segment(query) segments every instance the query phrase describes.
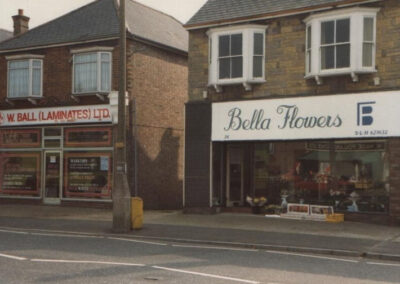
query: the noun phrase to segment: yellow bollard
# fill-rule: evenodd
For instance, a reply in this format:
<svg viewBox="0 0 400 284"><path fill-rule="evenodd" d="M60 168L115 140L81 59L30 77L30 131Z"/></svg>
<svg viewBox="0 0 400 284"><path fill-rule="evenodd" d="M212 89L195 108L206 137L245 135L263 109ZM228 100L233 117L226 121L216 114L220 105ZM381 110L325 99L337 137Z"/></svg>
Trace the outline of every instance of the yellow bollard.
<svg viewBox="0 0 400 284"><path fill-rule="evenodd" d="M141 198L137 197L133 197L132 199L131 197L131 215L132 229L138 230L142 228L143 224L143 201Z"/></svg>

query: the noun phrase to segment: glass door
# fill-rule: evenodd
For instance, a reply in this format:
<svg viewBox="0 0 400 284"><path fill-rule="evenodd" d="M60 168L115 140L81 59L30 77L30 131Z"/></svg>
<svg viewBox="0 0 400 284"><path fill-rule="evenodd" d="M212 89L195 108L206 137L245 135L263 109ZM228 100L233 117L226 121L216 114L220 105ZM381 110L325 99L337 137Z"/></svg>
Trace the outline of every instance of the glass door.
<svg viewBox="0 0 400 284"><path fill-rule="evenodd" d="M45 151L44 156L45 154L44 173L44 203L49 204L60 204L60 200L62 184L62 166L61 151Z"/></svg>
<svg viewBox="0 0 400 284"><path fill-rule="evenodd" d="M243 194L243 148L240 146L235 146L232 145L228 146L227 169L227 207L238 206L243 206L244 199Z"/></svg>

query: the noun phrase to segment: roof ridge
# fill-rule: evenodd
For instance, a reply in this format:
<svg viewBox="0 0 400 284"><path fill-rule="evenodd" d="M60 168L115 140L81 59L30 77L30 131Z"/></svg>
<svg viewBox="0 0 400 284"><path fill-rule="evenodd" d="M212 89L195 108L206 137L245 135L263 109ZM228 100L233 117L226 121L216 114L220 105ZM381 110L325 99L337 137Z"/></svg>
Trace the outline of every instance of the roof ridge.
<svg viewBox="0 0 400 284"><path fill-rule="evenodd" d="M133 2L142 6L149 9L154 11L160 14L162 14L171 18L182 25L184 24L173 16L171 15L156 9L149 6L140 2L133 0L127 0Z"/></svg>

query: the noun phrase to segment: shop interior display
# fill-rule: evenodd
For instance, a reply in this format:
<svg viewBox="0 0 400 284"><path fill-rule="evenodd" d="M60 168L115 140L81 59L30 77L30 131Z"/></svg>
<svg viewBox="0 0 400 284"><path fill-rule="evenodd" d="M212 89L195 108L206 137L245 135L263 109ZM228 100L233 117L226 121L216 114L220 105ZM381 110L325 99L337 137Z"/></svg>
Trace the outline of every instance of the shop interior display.
<svg viewBox="0 0 400 284"><path fill-rule="evenodd" d="M333 206L335 211L356 212L387 212L389 191L388 178L388 163L386 155L384 142L359 142L351 141L343 142L322 142L310 144L305 142L287 142L267 143L256 143L254 150L253 174L254 196L265 196L268 200L267 208L272 205L279 206L284 210L288 203L312 204Z"/></svg>

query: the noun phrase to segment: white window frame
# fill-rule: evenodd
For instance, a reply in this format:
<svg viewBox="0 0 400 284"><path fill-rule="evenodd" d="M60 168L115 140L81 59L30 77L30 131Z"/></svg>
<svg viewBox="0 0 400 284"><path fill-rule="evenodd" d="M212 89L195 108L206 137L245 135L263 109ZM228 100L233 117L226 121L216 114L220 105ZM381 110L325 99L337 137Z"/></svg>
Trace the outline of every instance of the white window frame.
<svg viewBox="0 0 400 284"><path fill-rule="evenodd" d="M24 54L22 55L6 56L7 64L7 99L10 99L14 100L32 98L38 99L43 97L43 61L44 55ZM10 83L10 63L14 62L17 61L29 61L29 78L28 95L23 97L17 96L18 97L10 96L10 87L9 89ZM37 61L40 62L40 90L39 95L33 95L33 61Z"/></svg>
<svg viewBox="0 0 400 284"><path fill-rule="evenodd" d="M112 53L113 47L90 47L88 48L74 49L70 51L73 55L72 62L73 60L72 69L72 94L76 95L95 94L102 94L111 92L112 88L112 65L113 61L112 57ZM84 54L97 54L97 72L96 77L97 75L97 87L95 91L89 91L75 92L75 55L82 55ZM101 62L102 64L101 57L102 54L108 54L110 59L109 70L110 77L109 80L110 89L107 91L101 90Z"/></svg>
<svg viewBox="0 0 400 284"><path fill-rule="evenodd" d="M356 8L341 9L333 11L311 15L303 21L306 23L306 35L305 78L315 78L318 84L322 83L321 77L343 75L349 74L354 82L358 82L358 74L371 73L377 72L375 67L376 41L376 18L379 8L375 8L355 7ZM343 19L350 19L350 66L345 68L322 69L321 66L322 62L321 57L321 26L323 22L340 20ZM363 66L362 58L363 60L364 26L364 18L373 18L374 22L373 33L373 45L372 66L368 67ZM311 27L311 45L310 49L311 61L311 66L309 66L309 59L307 53L307 43L309 34L308 27Z"/></svg>
<svg viewBox="0 0 400 284"><path fill-rule="evenodd" d="M266 57L265 53L266 47L266 32L267 26L261 25L242 25L240 26L234 26L210 29L207 33L209 37L209 75L208 86L213 86L218 91L222 91L221 87L225 85L242 84L246 90L251 90L251 84L260 83L265 83L265 65ZM242 78L233 78L219 79L219 36L232 35L235 34L242 34L242 47L243 67ZM254 39L254 34L258 33L262 34L264 40L263 44L262 77L253 77Z"/></svg>

